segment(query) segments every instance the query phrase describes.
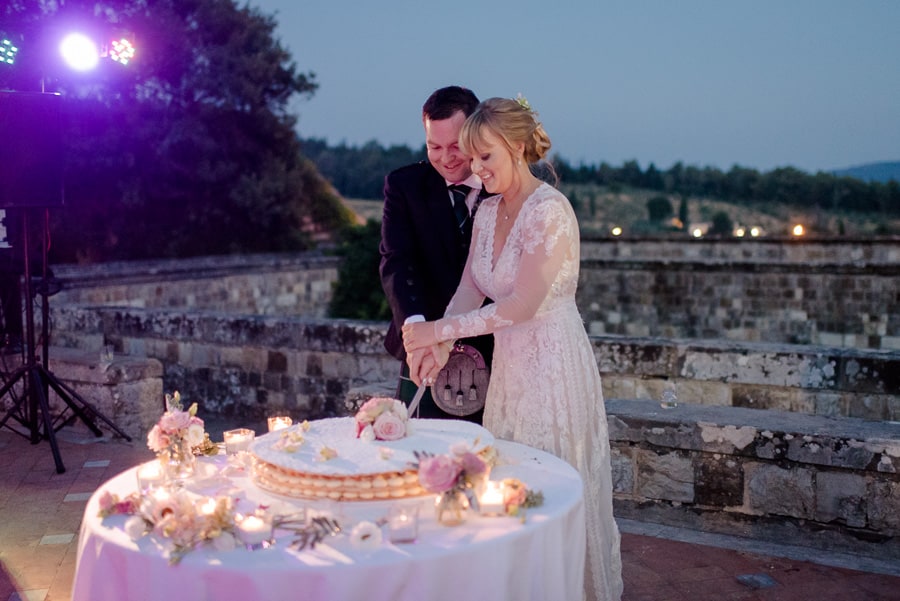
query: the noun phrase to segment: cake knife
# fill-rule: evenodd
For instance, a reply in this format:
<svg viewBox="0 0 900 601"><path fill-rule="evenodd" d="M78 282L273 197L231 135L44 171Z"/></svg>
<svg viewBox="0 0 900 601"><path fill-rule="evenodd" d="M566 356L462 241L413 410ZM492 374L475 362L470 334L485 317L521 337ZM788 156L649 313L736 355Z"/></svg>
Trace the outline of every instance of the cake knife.
<svg viewBox="0 0 900 601"><path fill-rule="evenodd" d="M418 406L427 388L427 384L423 381L412 399L408 408L408 415L418 417Z"/></svg>

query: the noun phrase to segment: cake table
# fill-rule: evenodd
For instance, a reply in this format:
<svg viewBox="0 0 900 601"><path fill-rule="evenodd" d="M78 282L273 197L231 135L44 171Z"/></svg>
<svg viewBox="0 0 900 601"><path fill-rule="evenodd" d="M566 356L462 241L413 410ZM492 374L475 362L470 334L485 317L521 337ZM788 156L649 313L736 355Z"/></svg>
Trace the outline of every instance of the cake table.
<svg viewBox="0 0 900 601"><path fill-rule="evenodd" d="M544 493L544 505L528 510L526 523L512 517L485 517L472 514L462 526L448 527L438 524L427 506L430 498L417 501L426 505L420 513L419 537L415 543L395 545L386 541L373 551L350 547L347 536L330 537L313 549L295 550L279 537L271 548L250 551L242 547L228 552L203 547L186 554L178 565L173 565L151 536L134 541L122 530L127 516L98 517L100 495L106 491L124 496L136 490L136 468L129 469L103 484L89 500L82 520L72 601L171 601L181 599L226 601L339 600L391 601L406 600L452 601L581 599L583 585L585 528L582 482L576 470L555 456L521 445L497 440L500 462L493 470L491 479L513 477ZM246 475L229 476L230 483L248 501L256 503L285 502L256 487ZM386 502L333 504L344 520L369 519L362 514L386 512ZM200 459L208 472L225 465L225 456ZM348 531L353 523L341 523Z"/></svg>

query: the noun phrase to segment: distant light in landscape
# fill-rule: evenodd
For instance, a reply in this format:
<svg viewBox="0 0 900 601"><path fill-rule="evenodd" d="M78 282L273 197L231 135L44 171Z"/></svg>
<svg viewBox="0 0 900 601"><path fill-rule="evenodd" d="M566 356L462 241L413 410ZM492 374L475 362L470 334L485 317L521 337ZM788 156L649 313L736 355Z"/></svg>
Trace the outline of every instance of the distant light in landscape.
<svg viewBox="0 0 900 601"><path fill-rule="evenodd" d="M621 227L617 226L614 226L611 230L611 234L614 236L618 237L618 236L622 235L623 231Z"/></svg>
<svg viewBox="0 0 900 601"><path fill-rule="evenodd" d="M18 47L13 44L11 40L5 38L0 41L0 63L5 63L11 65L15 64L15 58L18 52Z"/></svg>
<svg viewBox="0 0 900 601"><path fill-rule="evenodd" d="M746 232L745 228L741 227L737 227L734 233L735 237L744 237L746 233Z"/></svg>
<svg viewBox="0 0 900 601"><path fill-rule="evenodd" d="M805 234L805 230L802 224L796 224L793 228L791 233L795 236L799 237L804 235Z"/></svg>
<svg viewBox="0 0 900 601"><path fill-rule="evenodd" d="M117 62L123 65L127 65L135 56L135 48L131 41L125 38L122 38L118 40L113 40L110 44L109 58L115 62Z"/></svg>
<svg viewBox="0 0 900 601"><path fill-rule="evenodd" d="M92 69L98 64L99 58L99 50L96 44L89 38L82 34L74 33L66 36L62 41L60 45L60 51L63 57L69 66L75 70L84 71Z"/></svg>
<svg viewBox="0 0 900 601"><path fill-rule="evenodd" d="M703 234L701 228L697 227L692 230L692 236L696 238L701 238Z"/></svg>
<svg viewBox="0 0 900 601"><path fill-rule="evenodd" d="M761 233L760 228L755 226L751 228L750 233L751 237L758 237Z"/></svg>

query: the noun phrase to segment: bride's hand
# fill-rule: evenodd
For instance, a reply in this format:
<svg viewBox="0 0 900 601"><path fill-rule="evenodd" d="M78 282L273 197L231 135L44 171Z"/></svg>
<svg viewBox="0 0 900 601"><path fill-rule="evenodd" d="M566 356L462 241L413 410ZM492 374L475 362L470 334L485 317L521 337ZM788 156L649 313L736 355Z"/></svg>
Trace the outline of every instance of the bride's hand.
<svg viewBox="0 0 900 601"><path fill-rule="evenodd" d="M431 346L437 343L434 331L434 322L420 322L405 324L402 329L404 348L408 354L418 349Z"/></svg>
<svg viewBox="0 0 900 601"><path fill-rule="evenodd" d="M416 385L430 385L434 383L439 373L448 360L452 343L439 343L427 348L418 349L407 355L407 360L410 370L410 376Z"/></svg>
<svg viewBox="0 0 900 601"><path fill-rule="evenodd" d="M432 372L434 372L435 361L430 349L422 348L407 354L407 361L409 368L410 379L418 386L431 384L434 379Z"/></svg>

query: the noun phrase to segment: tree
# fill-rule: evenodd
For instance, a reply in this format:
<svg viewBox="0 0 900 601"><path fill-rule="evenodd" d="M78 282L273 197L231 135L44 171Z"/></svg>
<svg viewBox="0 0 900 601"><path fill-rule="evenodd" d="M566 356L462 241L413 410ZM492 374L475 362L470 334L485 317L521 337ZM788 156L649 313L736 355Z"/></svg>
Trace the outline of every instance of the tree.
<svg viewBox="0 0 900 601"><path fill-rule="evenodd" d="M669 219L673 216L673 208L671 202L667 196L654 196L647 201L647 205L649 220L652 222L660 223Z"/></svg>
<svg viewBox="0 0 900 601"><path fill-rule="evenodd" d="M684 231L688 231L689 227L689 216L688 199L687 195L682 194L679 206L678 216L681 223L681 229Z"/></svg>
<svg viewBox="0 0 900 601"><path fill-rule="evenodd" d="M329 307L329 316L334 317L373 320L390 320L391 311L378 277L380 257L379 248L381 230L379 221L369 219L365 225L350 227L344 230L338 252L343 258L339 271L338 278Z"/></svg>
<svg viewBox="0 0 900 601"><path fill-rule="evenodd" d="M719 211L713 214L711 226L707 233L710 236L728 236L732 234L733 230L733 223L729 215L723 211Z"/></svg>
<svg viewBox="0 0 900 601"><path fill-rule="evenodd" d="M126 68L105 60L99 70L86 76L54 67L44 71L44 85L65 95L66 140L66 209L54 213L52 258L57 261L117 259L243 252L300 250L309 247L311 233L338 228L350 219L336 192L300 152L295 116L287 112L288 101L295 95L310 97L318 87L312 74L299 73L289 54L274 38L275 20L233 0L110 0L98 11L95 0L68 0L65 4L22 1L6 6L9 20L28 25L31 32L49 32L75 16L95 28L135 32L137 56Z"/></svg>

